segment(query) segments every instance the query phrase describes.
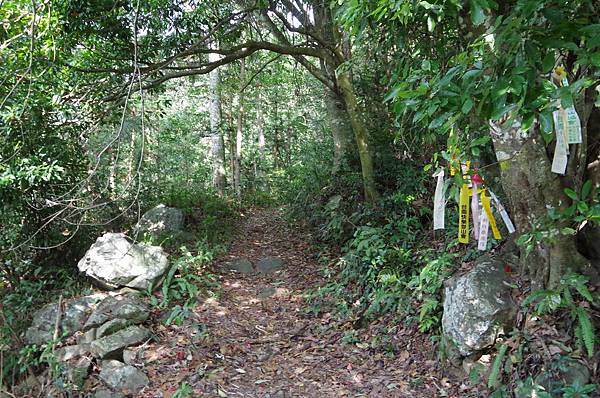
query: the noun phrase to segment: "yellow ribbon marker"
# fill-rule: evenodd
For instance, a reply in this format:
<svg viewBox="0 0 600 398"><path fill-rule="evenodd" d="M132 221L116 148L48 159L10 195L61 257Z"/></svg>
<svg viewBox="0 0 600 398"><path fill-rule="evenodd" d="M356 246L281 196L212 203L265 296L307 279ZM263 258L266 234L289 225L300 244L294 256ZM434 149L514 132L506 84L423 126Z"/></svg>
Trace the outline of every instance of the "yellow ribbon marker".
<svg viewBox="0 0 600 398"><path fill-rule="evenodd" d="M467 184L463 184L460 191L459 206L459 217L458 238L459 243L469 243L469 189Z"/></svg>
<svg viewBox="0 0 600 398"><path fill-rule="evenodd" d="M490 202L491 202L490 198L486 196L486 189L481 194L481 199L482 205L485 211L489 221L490 226L492 230L493 235L495 240L501 240L502 237L499 231L494 217L492 212Z"/></svg>

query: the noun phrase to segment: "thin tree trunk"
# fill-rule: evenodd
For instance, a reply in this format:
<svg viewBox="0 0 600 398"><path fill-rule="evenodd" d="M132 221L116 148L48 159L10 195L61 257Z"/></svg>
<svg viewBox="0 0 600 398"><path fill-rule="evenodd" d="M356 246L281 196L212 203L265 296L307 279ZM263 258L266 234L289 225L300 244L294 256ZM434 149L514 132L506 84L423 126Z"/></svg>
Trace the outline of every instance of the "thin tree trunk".
<svg viewBox="0 0 600 398"><path fill-rule="evenodd" d="M242 89L238 94L238 108L236 128L235 151L234 155L233 170L234 190L239 201L241 201L241 169L242 147L243 131L244 109L244 94ZM240 84L244 85L245 79L245 60L241 59L240 76Z"/></svg>
<svg viewBox="0 0 600 398"><path fill-rule="evenodd" d="M286 130L285 152L286 165L289 166L291 163L291 152L292 148L293 132L291 127L288 127Z"/></svg>
<svg viewBox="0 0 600 398"><path fill-rule="evenodd" d="M278 127L280 123L279 119L278 110L278 104L276 101L273 108L274 112L274 124L275 126L273 130L273 153L274 165L275 169L279 169L280 165L279 162L280 150L279 129Z"/></svg>
<svg viewBox="0 0 600 398"><path fill-rule="evenodd" d="M263 105L261 95L259 92L257 103L257 129L258 139L259 159L256 163L255 170L255 174L258 184L261 189L264 189L264 163L263 165L265 154L265 147L264 124L263 111L262 107Z"/></svg>
<svg viewBox="0 0 600 398"><path fill-rule="evenodd" d="M225 183L225 169L224 165L225 161L224 143L221 122L221 111L220 72L218 67L209 73L210 89L210 101L209 110L211 134L211 154L213 165L213 185L216 189L219 195L223 195ZM209 54L209 61L214 62L219 59L219 55L215 54Z"/></svg>

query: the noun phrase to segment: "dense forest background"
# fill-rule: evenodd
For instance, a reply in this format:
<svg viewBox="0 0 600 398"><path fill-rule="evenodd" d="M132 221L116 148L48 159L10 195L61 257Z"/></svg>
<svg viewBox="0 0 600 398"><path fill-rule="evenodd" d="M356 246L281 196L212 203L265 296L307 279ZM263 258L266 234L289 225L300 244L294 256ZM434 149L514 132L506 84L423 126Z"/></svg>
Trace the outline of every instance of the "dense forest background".
<svg viewBox="0 0 600 398"><path fill-rule="evenodd" d="M239 215L266 207L283 207L288 222L313 231L313 249L323 267L323 281L306 298L309 311L320 312L330 309L359 329L380 318L388 325L412 323L439 348L441 362L448 356L441 329L444 280L471 267L481 255L493 253L518 280L514 288L521 320L511 335L490 350L497 354L490 370L477 383L486 386L485 394L508 396L519 388L535 389L534 372L551 369L556 360L531 350L547 326L563 337L560 355L585 363L591 375L583 386L571 381L556 386L555 396L593 396L598 375L597 326L599 321L600 213L600 4L592 0L442 0L420 1L362 0L334 1L291 0L271 1L153 0L121 1L69 0L0 0L0 322L0 391L47 367L43 347L24 346L21 336L36 308L59 297L74 297L90 291L90 284L77 272L76 263L102 232L131 232L143 212L159 203L182 209L191 231L158 242L168 250L179 278L201 273L235 239ZM459 244L459 206L462 189L475 177L503 203L517 231L511 235L502 222L499 206L495 209L500 236L491 235L481 251L474 242ZM433 230L435 172L444 171L445 229ZM581 138L577 144L561 142L561 112L577 113ZM191 298L181 295L176 316L183 316ZM553 168L563 154L565 150L562 173Z"/></svg>

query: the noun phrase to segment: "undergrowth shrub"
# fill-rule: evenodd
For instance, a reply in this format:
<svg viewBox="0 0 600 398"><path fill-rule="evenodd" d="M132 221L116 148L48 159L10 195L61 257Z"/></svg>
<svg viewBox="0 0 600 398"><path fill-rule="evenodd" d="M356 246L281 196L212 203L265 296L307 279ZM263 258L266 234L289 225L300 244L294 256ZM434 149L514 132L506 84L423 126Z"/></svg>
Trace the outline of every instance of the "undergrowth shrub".
<svg viewBox="0 0 600 398"><path fill-rule="evenodd" d="M220 245L213 246L201 241L196 246L194 254L185 247L179 248L179 256L174 260L167 273L161 287L160 296L154 296L150 290L146 292L150 299L152 305L162 310L171 308L165 323L181 325L185 318L190 314L197 302L199 295L203 292L211 296L216 295L219 287L216 277L205 268L207 264L224 251L224 246Z"/></svg>
<svg viewBox="0 0 600 398"><path fill-rule="evenodd" d="M318 312L323 304L332 298L340 316L357 318L359 327L365 322L386 314L401 314L418 322L421 331L437 331L441 321L441 293L444 281L455 269L458 255L455 251L451 232L446 238L433 241L430 229L431 213L427 190L427 178L421 170L409 165L403 165L396 168L395 189L387 192L379 208L359 205L352 196L336 195L321 203L317 209L312 208L313 218L318 220L318 237L331 244L343 243L342 255L337 263L338 272L328 284L310 293L307 297L310 303L309 311Z"/></svg>

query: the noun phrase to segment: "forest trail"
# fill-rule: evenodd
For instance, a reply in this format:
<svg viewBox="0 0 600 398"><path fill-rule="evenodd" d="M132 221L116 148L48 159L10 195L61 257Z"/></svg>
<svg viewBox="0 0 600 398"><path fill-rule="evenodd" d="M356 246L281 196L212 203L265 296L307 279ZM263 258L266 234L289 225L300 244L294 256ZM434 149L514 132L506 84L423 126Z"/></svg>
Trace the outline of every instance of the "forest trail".
<svg viewBox="0 0 600 398"><path fill-rule="evenodd" d="M352 322L341 323L329 312L317 316L306 313L305 291L323 283L319 265L309 243L310 237L304 232L290 227L276 210L263 209L250 211L240 221L238 236L231 246L228 254L215 263L214 269L220 276L221 289L216 298L203 300L181 326L156 327L160 343L153 343L145 350L146 370L152 384L141 393L142 397L173 397L178 386L187 382L192 397L265 397L276 398L299 397L438 397L447 379L437 379L435 352L423 352L429 349L420 342L413 342L415 352L410 353L412 340L403 343L402 336L411 339L416 335L405 330L396 330L390 340L395 346L395 355L372 349L366 344L342 342L344 334L352 331ZM248 274L227 272L226 267L235 259L246 258L254 264L268 255L285 261L283 267L266 274L254 272ZM442 395L453 396L446 391Z"/></svg>

